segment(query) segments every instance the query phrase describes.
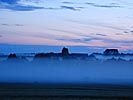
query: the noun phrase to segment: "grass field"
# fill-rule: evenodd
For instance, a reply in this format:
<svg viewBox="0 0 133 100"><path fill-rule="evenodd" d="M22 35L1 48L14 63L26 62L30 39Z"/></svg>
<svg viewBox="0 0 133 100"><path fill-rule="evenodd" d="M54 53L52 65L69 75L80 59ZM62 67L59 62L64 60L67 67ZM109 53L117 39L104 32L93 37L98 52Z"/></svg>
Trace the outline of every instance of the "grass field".
<svg viewBox="0 0 133 100"><path fill-rule="evenodd" d="M77 85L53 85L35 84L29 84L7 83L3 83L1 84L0 85L0 100L60 100L81 100L90 100L88 99L95 100L129 100L133 100L133 88L131 87L122 86L104 85L91 85L87 86Z"/></svg>

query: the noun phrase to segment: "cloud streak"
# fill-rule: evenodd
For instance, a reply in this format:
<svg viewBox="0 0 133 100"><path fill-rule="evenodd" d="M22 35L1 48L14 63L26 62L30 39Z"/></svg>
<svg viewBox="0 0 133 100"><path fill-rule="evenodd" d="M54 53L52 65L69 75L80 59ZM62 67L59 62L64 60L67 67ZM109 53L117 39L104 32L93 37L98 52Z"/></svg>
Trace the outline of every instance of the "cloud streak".
<svg viewBox="0 0 133 100"><path fill-rule="evenodd" d="M0 24L3 26L11 26L8 24L2 23L4 24Z"/></svg>
<svg viewBox="0 0 133 100"><path fill-rule="evenodd" d="M133 40L116 40L108 38L98 37L91 37L89 38L85 38L84 41L86 41L99 40L104 42L113 43L125 43L123 44L128 43L126 44L130 43L133 43Z"/></svg>
<svg viewBox="0 0 133 100"><path fill-rule="evenodd" d="M48 10L59 10L60 8L48 7L43 7L43 9Z"/></svg>
<svg viewBox="0 0 133 100"><path fill-rule="evenodd" d="M19 0L0 0L0 9L7 9L15 11L31 11L39 9L44 9L44 7L33 6L27 5L23 5L18 3L18 1L21 1Z"/></svg>
<svg viewBox="0 0 133 100"><path fill-rule="evenodd" d="M62 2L60 3L67 4L72 4L85 5L83 4L88 5L95 7L108 8L120 8L123 7L118 4L119 3L115 3L103 4L98 4L90 2L81 3L73 2Z"/></svg>
<svg viewBox="0 0 133 100"><path fill-rule="evenodd" d="M133 33L133 30L129 31L132 33Z"/></svg>
<svg viewBox="0 0 133 100"><path fill-rule="evenodd" d="M73 2L62 2L60 3L67 4L76 4Z"/></svg>
<svg viewBox="0 0 133 100"><path fill-rule="evenodd" d="M85 3L85 4L95 7L108 8L121 8L122 6L117 5L114 3L112 3L107 5L103 4L105 5L101 4L91 3L86 2L88 3Z"/></svg>
<svg viewBox="0 0 133 100"><path fill-rule="evenodd" d="M59 40L64 41L68 41L80 43L88 43L89 42L98 40L106 43L113 43L126 44L133 44L133 40L116 40L107 38L99 37L90 37L92 36L84 38L76 39L56 39Z"/></svg>
<svg viewBox="0 0 133 100"><path fill-rule="evenodd" d="M69 31L70 30L52 29L52 28L48 28L49 30L51 30L51 31L56 31L56 32L63 32L63 33L67 33L67 34L75 35L75 34L79 36L87 36L82 33L79 32L75 32L75 31ZM88 36L88 35L87 35Z"/></svg>
<svg viewBox="0 0 133 100"><path fill-rule="evenodd" d="M100 22L91 21L88 23L75 20L68 20L68 21L79 24L83 25L87 25L88 26L89 25L99 27L103 27L115 30L121 30L119 31L123 30L124 31L128 29L124 27L125 28L118 26L116 26L111 24Z"/></svg>
<svg viewBox="0 0 133 100"><path fill-rule="evenodd" d="M99 33L95 34L98 36L107 36L107 35Z"/></svg>
<svg viewBox="0 0 133 100"><path fill-rule="evenodd" d="M79 7L66 6L59 6L63 9L66 9L75 11L79 11L80 10Z"/></svg>
<svg viewBox="0 0 133 100"><path fill-rule="evenodd" d="M21 0L0 0L0 9L6 9L14 11L32 11L41 9L46 10L58 10L65 9L74 11L78 11L84 7L79 7L67 6L61 5L63 6L55 7L44 7L40 6L42 7L38 6L28 5L24 5L18 2ZM65 3L69 3L69 4L72 2L63 2Z"/></svg>
<svg viewBox="0 0 133 100"><path fill-rule="evenodd" d="M21 1L19 0L0 0L0 2L10 4L17 4L18 1Z"/></svg>
<svg viewBox="0 0 133 100"><path fill-rule="evenodd" d="M2 9L7 9L15 11L31 11L39 9L45 9L42 7L29 6L17 5L5 5L7 6L0 7Z"/></svg>
<svg viewBox="0 0 133 100"><path fill-rule="evenodd" d="M4 23L0 24L0 25L5 26L25 26L22 24L9 24Z"/></svg>
<svg viewBox="0 0 133 100"><path fill-rule="evenodd" d="M25 26L22 24L14 24L14 26Z"/></svg>

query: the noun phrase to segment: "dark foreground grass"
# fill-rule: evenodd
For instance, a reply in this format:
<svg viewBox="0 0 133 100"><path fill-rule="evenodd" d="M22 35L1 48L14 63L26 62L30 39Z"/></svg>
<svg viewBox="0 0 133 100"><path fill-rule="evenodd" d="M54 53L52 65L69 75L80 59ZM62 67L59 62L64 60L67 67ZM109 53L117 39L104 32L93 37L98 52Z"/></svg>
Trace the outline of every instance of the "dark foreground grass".
<svg viewBox="0 0 133 100"><path fill-rule="evenodd" d="M133 100L133 98L131 97L116 97L118 96L114 97L116 96L112 97L106 96L108 97L104 96L5 96L7 97L3 96L1 98L0 96L0 100Z"/></svg>
<svg viewBox="0 0 133 100"><path fill-rule="evenodd" d="M133 89L132 87L111 85L87 85L89 86L81 85L65 85L57 84L59 85L51 84L53 85L45 84L25 84L7 83L4 83L0 84L0 100L133 100Z"/></svg>

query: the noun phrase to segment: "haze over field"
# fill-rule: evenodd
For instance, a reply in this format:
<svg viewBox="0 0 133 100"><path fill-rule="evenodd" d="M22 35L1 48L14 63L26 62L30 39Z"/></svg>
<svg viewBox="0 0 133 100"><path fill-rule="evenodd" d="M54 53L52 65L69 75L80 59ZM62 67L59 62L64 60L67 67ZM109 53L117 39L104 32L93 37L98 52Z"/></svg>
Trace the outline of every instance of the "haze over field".
<svg viewBox="0 0 133 100"><path fill-rule="evenodd" d="M35 61L28 62L24 60L10 59L6 61L2 62L0 62L0 82L23 82L21 83L28 82L32 82L43 83L47 84L48 83L53 84L58 83L63 84L61 83L68 84L95 84L106 84L125 85L132 85L133 83L133 72L132 74L133 66L133 62L121 61L103 61L105 62L97 61L82 60L72 59L61 60L57 59L49 59L43 58L39 59L40 58L33 60Z"/></svg>
<svg viewBox="0 0 133 100"><path fill-rule="evenodd" d="M124 85L132 85L133 81L133 72L132 74L133 66L133 54L120 54L117 49L106 49L103 54L95 53L90 55L81 53L69 53L69 51L67 48L63 48L61 53L39 53L31 55L30 53L28 54L10 54L8 57L3 55L0 56L0 82L17 82L28 83L26 82L35 83L42 83L49 84L47 83L54 84L56 83L61 84L68 84L66 85L73 84L87 84L85 85L94 84L103 84Z"/></svg>

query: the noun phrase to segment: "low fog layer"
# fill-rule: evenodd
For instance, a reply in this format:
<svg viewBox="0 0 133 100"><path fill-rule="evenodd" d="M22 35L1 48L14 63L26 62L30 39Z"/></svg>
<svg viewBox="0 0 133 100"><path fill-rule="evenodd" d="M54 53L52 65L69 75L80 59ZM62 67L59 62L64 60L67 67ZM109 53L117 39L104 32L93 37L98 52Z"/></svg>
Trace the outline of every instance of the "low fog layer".
<svg viewBox="0 0 133 100"><path fill-rule="evenodd" d="M99 60L95 60L75 59L57 59L41 58L37 58L31 61L26 61L28 60L22 59L11 58L0 62L0 82L29 82L48 83L65 83L69 84L73 83L78 84L89 84L93 83L108 84L133 84L133 61L113 60L109 60L103 61Z"/></svg>

